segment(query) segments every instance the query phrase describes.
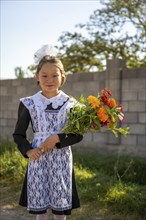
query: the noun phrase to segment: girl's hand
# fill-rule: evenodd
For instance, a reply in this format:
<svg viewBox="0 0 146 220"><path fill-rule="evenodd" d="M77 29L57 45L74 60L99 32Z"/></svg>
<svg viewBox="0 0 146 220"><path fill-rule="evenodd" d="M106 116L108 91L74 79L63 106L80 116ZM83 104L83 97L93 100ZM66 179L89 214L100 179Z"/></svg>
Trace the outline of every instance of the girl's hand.
<svg viewBox="0 0 146 220"><path fill-rule="evenodd" d="M35 149L28 150L26 153L26 154L30 159L34 160L38 160L42 154L41 150L39 148L35 148Z"/></svg>
<svg viewBox="0 0 146 220"><path fill-rule="evenodd" d="M40 147L39 147L42 153L45 152L46 152L53 149L55 147L56 143L60 142L59 137L57 134L55 134L50 136L43 142L45 143L42 143Z"/></svg>

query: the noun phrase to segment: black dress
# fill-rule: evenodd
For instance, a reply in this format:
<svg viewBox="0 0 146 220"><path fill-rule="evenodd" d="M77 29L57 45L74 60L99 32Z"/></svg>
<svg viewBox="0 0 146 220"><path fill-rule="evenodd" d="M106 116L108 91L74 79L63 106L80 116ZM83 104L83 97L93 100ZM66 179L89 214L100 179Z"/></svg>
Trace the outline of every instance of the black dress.
<svg viewBox="0 0 146 220"><path fill-rule="evenodd" d="M33 132L36 133L33 119L30 115L30 110L25 103L26 102L21 101L19 106L18 115L18 120L13 134L14 140L23 156L27 158L26 152L29 150L34 148L33 143L31 143L27 140L26 133L28 126L31 121ZM71 191L72 195L71 197L72 203L70 208L60 210L49 206L45 208L42 208L37 210L29 209L29 212L33 214L41 214L46 212L47 208L51 208L53 213L56 214L63 215L61 214L70 215L72 209L80 207L80 204L76 187L75 181L75 177L73 167L72 168L72 173L71 171L72 178L72 182ZM60 143L56 143L57 152L59 152L63 150L63 149L67 149L69 145L72 145L82 140L82 136L81 135L69 134L66 136L66 134L61 133L57 133L59 137L60 141ZM19 204L22 206L28 207L28 178L28 169L27 169L20 198ZM61 106L59 106L60 110L62 106L63 106L68 103L68 98L63 101ZM44 100L44 96L43 98L39 93L38 97L42 100ZM51 108L49 112L53 111L53 109L52 104L49 108ZM59 101L60 100L60 96L58 96ZM33 110L34 112L34 107ZM58 168L59 170L59 165Z"/></svg>

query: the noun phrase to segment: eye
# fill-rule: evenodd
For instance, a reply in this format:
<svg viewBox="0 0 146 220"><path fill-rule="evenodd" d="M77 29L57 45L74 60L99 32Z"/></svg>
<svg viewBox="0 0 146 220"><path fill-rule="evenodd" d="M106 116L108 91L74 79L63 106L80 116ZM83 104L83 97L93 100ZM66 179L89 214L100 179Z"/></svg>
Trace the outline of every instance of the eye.
<svg viewBox="0 0 146 220"><path fill-rule="evenodd" d="M54 74L53 76L54 78L59 76L59 74Z"/></svg>
<svg viewBox="0 0 146 220"><path fill-rule="evenodd" d="M48 77L46 75L42 75L43 79L44 78Z"/></svg>

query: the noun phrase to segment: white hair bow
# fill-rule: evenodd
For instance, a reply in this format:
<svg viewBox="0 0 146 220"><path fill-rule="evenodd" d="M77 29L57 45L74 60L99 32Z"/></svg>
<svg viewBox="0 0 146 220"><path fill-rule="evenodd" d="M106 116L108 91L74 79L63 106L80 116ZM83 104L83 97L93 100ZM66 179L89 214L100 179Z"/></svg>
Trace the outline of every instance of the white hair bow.
<svg viewBox="0 0 146 220"><path fill-rule="evenodd" d="M57 52L53 46L51 45L43 45L34 55L34 60L36 65L38 65L42 58L46 56L55 57L56 57L57 53Z"/></svg>

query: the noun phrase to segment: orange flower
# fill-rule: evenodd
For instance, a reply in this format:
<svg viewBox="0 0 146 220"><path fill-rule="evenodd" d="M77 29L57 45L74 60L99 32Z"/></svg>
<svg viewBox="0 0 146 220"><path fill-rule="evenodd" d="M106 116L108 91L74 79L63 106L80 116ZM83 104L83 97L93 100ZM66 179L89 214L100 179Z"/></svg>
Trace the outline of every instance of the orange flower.
<svg viewBox="0 0 146 220"><path fill-rule="evenodd" d="M112 120L108 120L107 125L107 126L109 129L112 125Z"/></svg>
<svg viewBox="0 0 146 220"><path fill-rule="evenodd" d="M106 110L102 105L97 112L97 116L99 117L100 121L104 122L107 121L108 117L108 115Z"/></svg>
<svg viewBox="0 0 146 220"><path fill-rule="evenodd" d="M94 96L88 96L87 100L90 105L91 103L91 106L95 109L99 107L100 106L100 102L98 98Z"/></svg>
<svg viewBox="0 0 146 220"><path fill-rule="evenodd" d="M109 106L111 108L115 107L116 105L116 100L114 98L110 98L107 100L107 104L106 102L107 106Z"/></svg>

